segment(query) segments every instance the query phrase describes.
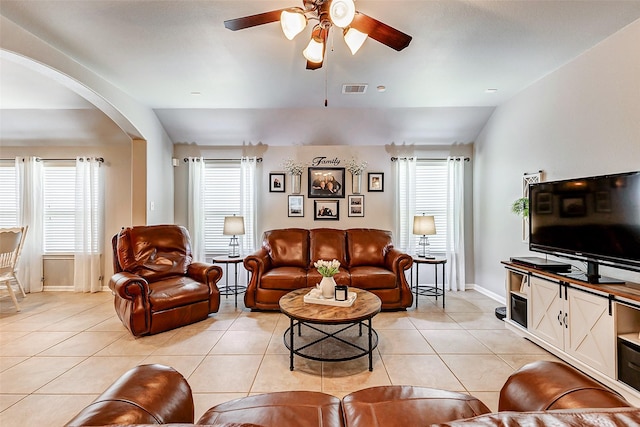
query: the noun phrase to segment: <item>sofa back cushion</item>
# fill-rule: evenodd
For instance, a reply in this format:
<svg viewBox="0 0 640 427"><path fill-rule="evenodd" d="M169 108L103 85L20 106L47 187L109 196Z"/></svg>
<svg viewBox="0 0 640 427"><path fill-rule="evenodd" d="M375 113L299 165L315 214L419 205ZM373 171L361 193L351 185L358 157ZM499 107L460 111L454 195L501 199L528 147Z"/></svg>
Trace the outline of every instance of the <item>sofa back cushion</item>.
<svg viewBox="0 0 640 427"><path fill-rule="evenodd" d="M371 229L359 228L347 230L347 244L349 261L349 265L352 267L367 265L368 266L383 266L387 252L392 246L392 237L390 231Z"/></svg>
<svg viewBox="0 0 640 427"><path fill-rule="evenodd" d="M346 267L347 263L346 250L346 231L342 230L326 228L311 229L309 234L310 248L310 263L309 267L313 269L313 263L321 259L329 261L335 259L339 261L341 265Z"/></svg>
<svg viewBox="0 0 640 427"><path fill-rule="evenodd" d="M151 282L157 281L167 277L186 274L188 267L192 261L192 255L189 235L185 227L174 225L155 225L153 226L136 226L122 229L116 240L118 261L123 270L138 275Z"/></svg>
<svg viewBox="0 0 640 427"><path fill-rule="evenodd" d="M288 229L282 229L266 231L263 237L263 247L268 251L273 267L289 266L296 267L307 268L309 264L309 231L304 229L290 228Z"/></svg>

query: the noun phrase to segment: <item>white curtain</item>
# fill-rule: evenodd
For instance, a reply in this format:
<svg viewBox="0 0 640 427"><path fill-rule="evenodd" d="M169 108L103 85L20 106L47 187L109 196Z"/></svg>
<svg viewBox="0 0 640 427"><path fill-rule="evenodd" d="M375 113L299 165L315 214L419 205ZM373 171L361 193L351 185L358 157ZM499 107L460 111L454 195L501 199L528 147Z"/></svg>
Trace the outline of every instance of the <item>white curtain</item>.
<svg viewBox="0 0 640 427"><path fill-rule="evenodd" d="M188 160L188 200L187 205L188 209L188 213L187 225L191 239L192 253L194 261L201 262L205 262L204 225L203 197L205 173L205 163L203 157L190 157Z"/></svg>
<svg viewBox="0 0 640 427"><path fill-rule="evenodd" d="M41 292L43 288L43 274L42 263L43 248L42 244L43 240L43 200L42 195L43 173L42 161L35 157L19 158L15 160L19 207L18 219L21 226L29 226L20 259L19 278L26 292Z"/></svg>
<svg viewBox="0 0 640 427"><path fill-rule="evenodd" d="M241 187L241 196L240 215L244 217L245 231L245 235L240 237L241 245L240 250L242 256L252 253L256 249L255 245L258 239L257 232L256 207L257 199L256 201L257 175L256 171L257 167L257 158L255 157L241 157L241 176L240 181Z"/></svg>
<svg viewBox="0 0 640 427"><path fill-rule="evenodd" d="M399 249L410 254L415 254L415 239L412 233L413 221L413 217L415 213L415 196L416 158L411 156L410 158L399 158L393 163L394 167L395 185L395 203L394 222L395 226L394 235L394 245Z"/></svg>
<svg viewBox="0 0 640 427"><path fill-rule="evenodd" d="M464 226L464 158L460 157L448 157L447 198L447 219L446 254L447 262L446 266L449 290L456 291L465 291L465 267Z"/></svg>
<svg viewBox="0 0 640 427"><path fill-rule="evenodd" d="M85 157L76 157L75 200L74 265L74 291L79 292L97 292L101 290L102 282L101 256L104 245L104 177L101 159Z"/></svg>

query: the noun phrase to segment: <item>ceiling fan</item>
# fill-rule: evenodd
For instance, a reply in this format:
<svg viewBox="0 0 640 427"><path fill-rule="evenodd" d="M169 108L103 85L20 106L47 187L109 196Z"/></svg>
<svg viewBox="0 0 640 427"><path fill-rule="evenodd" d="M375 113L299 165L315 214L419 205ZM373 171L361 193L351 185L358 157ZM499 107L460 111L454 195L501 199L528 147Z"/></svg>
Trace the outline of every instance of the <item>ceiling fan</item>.
<svg viewBox="0 0 640 427"><path fill-rule="evenodd" d="M305 29L308 21L317 21L313 28L310 41L303 53L307 61L307 69L317 69L322 67L324 59L328 34L332 26L342 29L344 40L351 51L354 55L365 41L369 37L397 51L404 49L409 45L412 37L375 19L355 10L354 0L303 0L304 8L294 7L276 10L224 21L225 28L234 31L274 22L280 21L285 36L290 40Z"/></svg>

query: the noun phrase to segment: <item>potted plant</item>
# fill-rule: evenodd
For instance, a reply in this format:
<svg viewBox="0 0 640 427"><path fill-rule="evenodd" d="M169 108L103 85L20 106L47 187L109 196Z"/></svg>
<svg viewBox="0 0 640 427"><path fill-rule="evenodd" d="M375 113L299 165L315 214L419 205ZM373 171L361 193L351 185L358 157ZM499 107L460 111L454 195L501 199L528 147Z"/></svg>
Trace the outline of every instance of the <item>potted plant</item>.
<svg viewBox="0 0 640 427"><path fill-rule="evenodd" d="M517 199L513 202L511 206L511 210L513 213L526 219L529 215L529 201L528 197L522 197Z"/></svg>

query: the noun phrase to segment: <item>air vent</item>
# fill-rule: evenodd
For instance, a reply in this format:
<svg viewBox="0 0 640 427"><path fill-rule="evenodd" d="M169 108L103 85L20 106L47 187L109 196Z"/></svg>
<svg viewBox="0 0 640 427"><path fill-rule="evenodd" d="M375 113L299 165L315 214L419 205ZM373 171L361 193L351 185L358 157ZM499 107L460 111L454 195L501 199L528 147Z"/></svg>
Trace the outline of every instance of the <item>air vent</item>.
<svg viewBox="0 0 640 427"><path fill-rule="evenodd" d="M343 84L342 89L342 93L345 94L363 94L366 92L368 85L366 84Z"/></svg>

